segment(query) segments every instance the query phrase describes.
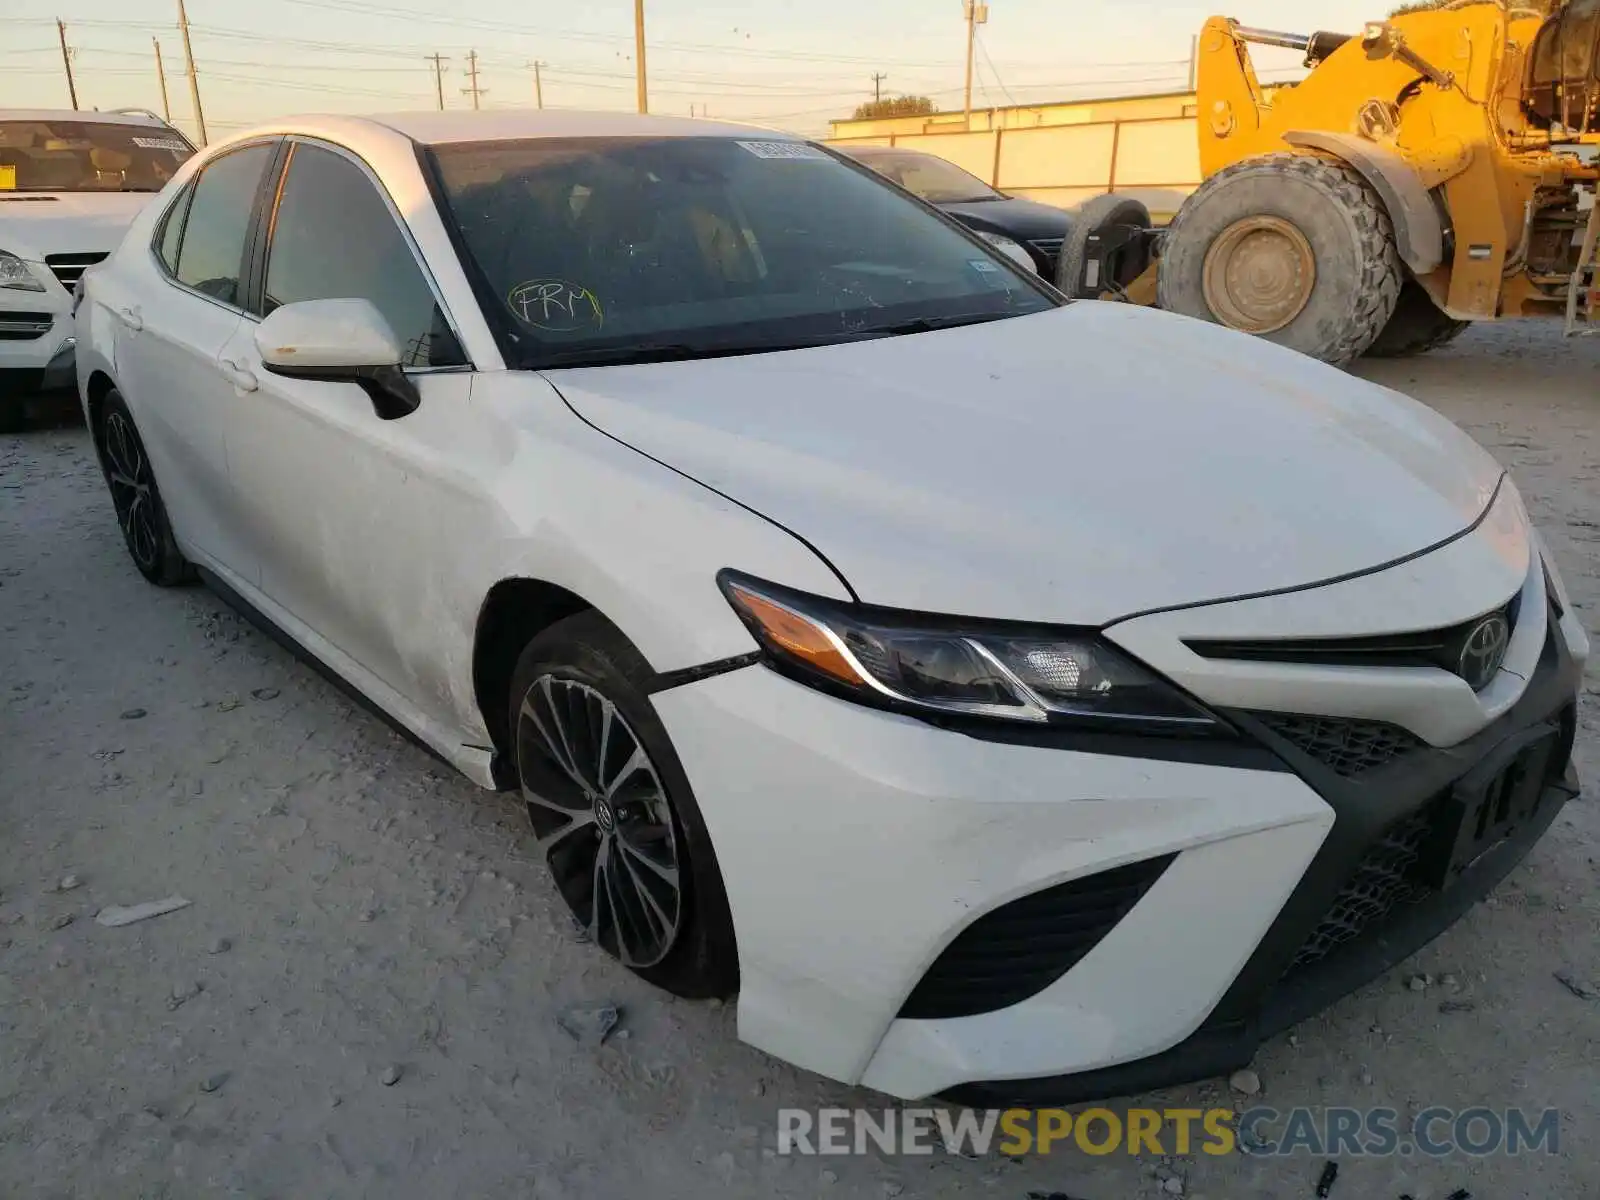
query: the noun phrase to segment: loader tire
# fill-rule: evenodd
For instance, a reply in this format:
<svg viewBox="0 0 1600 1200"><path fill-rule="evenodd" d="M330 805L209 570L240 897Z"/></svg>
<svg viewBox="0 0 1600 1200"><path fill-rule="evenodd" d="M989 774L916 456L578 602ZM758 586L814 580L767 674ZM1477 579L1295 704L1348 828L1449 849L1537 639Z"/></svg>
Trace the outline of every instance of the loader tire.
<svg viewBox="0 0 1600 1200"><path fill-rule="evenodd" d="M1343 365L1370 349L1395 312L1403 276L1390 220L1380 201L1357 172L1335 159L1284 153L1250 158L1213 175L1185 202L1167 231L1159 270L1158 297L1161 308L1253 333L1331 364Z"/></svg>
<svg viewBox="0 0 1600 1200"><path fill-rule="evenodd" d="M1400 358L1421 354L1449 343L1467 329L1471 322L1452 318L1439 309L1425 289L1413 280L1407 280L1403 286L1395 312L1367 353L1368 358Z"/></svg>
<svg viewBox="0 0 1600 1200"><path fill-rule="evenodd" d="M1092 285L1084 281L1088 243L1093 234L1118 226L1133 226L1147 230L1152 227L1149 209L1141 201L1108 193L1089 200L1072 211L1072 226L1058 257L1055 281L1057 288L1072 298L1098 299L1103 293L1130 285L1145 270L1144 255L1131 255L1125 250L1112 253L1110 279L1096 279Z"/></svg>

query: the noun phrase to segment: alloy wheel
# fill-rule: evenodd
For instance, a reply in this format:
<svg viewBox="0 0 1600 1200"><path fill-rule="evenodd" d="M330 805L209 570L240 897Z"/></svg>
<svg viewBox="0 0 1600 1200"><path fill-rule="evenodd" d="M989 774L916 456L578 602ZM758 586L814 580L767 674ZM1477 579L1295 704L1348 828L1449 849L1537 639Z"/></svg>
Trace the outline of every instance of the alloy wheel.
<svg viewBox="0 0 1600 1200"><path fill-rule="evenodd" d="M647 968L663 962L676 942L684 917L678 841L667 793L657 769L632 726L608 698L579 680L546 674L534 679L519 709L516 736L519 779L537 839L565 901L594 942L631 968Z"/></svg>
<svg viewBox="0 0 1600 1200"><path fill-rule="evenodd" d="M158 566L161 542L157 521L153 479L146 456L136 433L122 413L114 411L107 416L104 426L103 441L109 483L118 520L131 554L142 569L153 572Z"/></svg>

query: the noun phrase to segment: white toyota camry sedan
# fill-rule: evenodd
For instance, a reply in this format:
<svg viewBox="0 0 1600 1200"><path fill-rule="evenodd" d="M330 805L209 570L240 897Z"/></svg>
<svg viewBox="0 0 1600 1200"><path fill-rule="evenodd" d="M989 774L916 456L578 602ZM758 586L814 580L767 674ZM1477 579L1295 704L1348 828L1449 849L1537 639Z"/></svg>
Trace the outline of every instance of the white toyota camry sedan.
<svg viewBox="0 0 1600 1200"><path fill-rule="evenodd" d="M680 996L737 995L740 1036L808 1069L895 1095L1043 1103L1138 1090L1241 1066L1261 1040L1372 977L1436 935L1516 864L1577 789L1570 755L1586 639L1514 484L1488 453L1430 409L1263 341L1130 305L1071 303L947 218L822 146L768 131L699 121L529 112L286 119L192 158L79 292L81 396L131 558L154 584L205 579L275 626L484 788L521 789L555 887L599 949Z"/></svg>

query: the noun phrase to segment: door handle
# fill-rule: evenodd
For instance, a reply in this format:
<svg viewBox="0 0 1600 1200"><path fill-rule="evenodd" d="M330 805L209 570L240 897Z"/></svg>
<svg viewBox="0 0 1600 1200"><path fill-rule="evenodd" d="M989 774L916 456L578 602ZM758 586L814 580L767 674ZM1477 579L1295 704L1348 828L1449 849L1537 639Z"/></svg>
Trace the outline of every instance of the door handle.
<svg viewBox="0 0 1600 1200"><path fill-rule="evenodd" d="M136 307L115 309L117 317L131 330L138 331L144 329L140 310Z"/></svg>
<svg viewBox="0 0 1600 1200"><path fill-rule="evenodd" d="M258 390L259 384L255 375L234 361L225 359L219 359L219 366L224 376L240 390L246 392Z"/></svg>

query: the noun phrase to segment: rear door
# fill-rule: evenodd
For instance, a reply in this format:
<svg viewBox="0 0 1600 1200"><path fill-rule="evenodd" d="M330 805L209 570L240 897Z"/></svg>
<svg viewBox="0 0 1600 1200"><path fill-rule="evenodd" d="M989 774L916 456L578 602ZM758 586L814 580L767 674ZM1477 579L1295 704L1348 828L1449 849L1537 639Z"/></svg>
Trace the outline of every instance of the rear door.
<svg viewBox="0 0 1600 1200"><path fill-rule="evenodd" d="M117 341L117 379L148 447L173 524L184 547L205 562L239 578L252 578L251 565L238 540L239 497L229 467L226 430L246 394L220 369L219 356L245 317L242 292L253 229L264 184L280 145L277 139L244 145L210 162L169 210L152 245L159 271L146 293L129 295L112 311L122 326Z"/></svg>

